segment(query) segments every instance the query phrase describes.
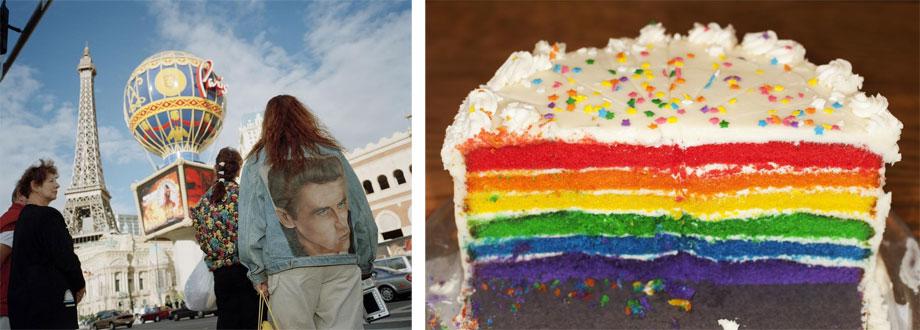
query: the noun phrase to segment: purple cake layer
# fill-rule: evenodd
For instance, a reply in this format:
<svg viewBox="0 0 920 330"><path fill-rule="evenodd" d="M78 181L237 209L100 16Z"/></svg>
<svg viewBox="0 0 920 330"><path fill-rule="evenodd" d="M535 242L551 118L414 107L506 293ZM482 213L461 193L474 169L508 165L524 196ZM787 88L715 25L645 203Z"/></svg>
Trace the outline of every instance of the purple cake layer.
<svg viewBox="0 0 920 330"><path fill-rule="evenodd" d="M683 253L658 258L649 261L613 258L602 256L569 253L551 257L515 262L485 262L474 264L473 283L495 279L550 281L555 279L618 278L645 280L657 278L678 281L708 282L725 285L760 284L812 284L831 283L854 284L859 282L863 271L859 268L847 267L830 267L806 265L790 261L774 259L744 262L717 262Z"/></svg>
<svg viewBox="0 0 920 330"><path fill-rule="evenodd" d="M574 281L561 282L557 284L543 283L545 290L534 288L533 282L521 282L509 287L496 279L487 290L478 289L471 297L472 313L481 328L506 329L512 328L571 329L720 329L718 319L734 320L745 329L858 329L862 327L861 314L861 299L856 284L751 285L716 285L709 283L664 283L665 289L651 296L636 292L626 283L619 287L605 286L603 281L598 281L594 287L587 287L582 283ZM688 300L693 308L688 312L667 302L675 297L668 293L668 286L690 287L696 292ZM630 299L637 303L643 311L626 315Z"/></svg>

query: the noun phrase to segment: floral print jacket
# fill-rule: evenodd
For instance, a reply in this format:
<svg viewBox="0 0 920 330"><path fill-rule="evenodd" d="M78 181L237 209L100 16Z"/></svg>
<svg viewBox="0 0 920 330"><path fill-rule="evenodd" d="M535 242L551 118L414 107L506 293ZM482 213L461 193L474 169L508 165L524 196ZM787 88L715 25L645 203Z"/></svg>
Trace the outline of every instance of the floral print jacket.
<svg viewBox="0 0 920 330"><path fill-rule="evenodd" d="M214 204L210 202L213 186L203 195L196 206L191 210L196 240L204 253L204 259L207 266L212 271L222 267L240 263L237 247L238 233L238 206L239 186L234 182L226 182L226 194L220 203Z"/></svg>

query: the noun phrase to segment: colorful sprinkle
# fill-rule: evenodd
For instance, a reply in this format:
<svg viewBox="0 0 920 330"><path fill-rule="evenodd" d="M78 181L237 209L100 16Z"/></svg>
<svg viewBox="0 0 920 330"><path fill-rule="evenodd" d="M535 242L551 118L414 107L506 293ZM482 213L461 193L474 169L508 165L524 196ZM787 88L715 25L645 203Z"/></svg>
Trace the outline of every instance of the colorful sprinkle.
<svg viewBox="0 0 920 330"><path fill-rule="evenodd" d="M645 111L644 114L648 117L650 118L654 116L655 114L654 112L650 111Z"/></svg>
<svg viewBox="0 0 920 330"><path fill-rule="evenodd" d="M582 70L582 68L578 67L576 67L572 69L572 72L575 73L580 73Z"/></svg>
<svg viewBox="0 0 920 330"><path fill-rule="evenodd" d="M816 135L823 135L824 131L824 127L822 126L816 126L814 129Z"/></svg>
<svg viewBox="0 0 920 330"><path fill-rule="evenodd" d="M670 305L675 306L682 310L686 312L690 312L692 308L691 302L685 299L669 299L668 302Z"/></svg>
<svg viewBox="0 0 920 330"><path fill-rule="evenodd" d="M627 127L631 125L630 120L628 119L623 119L621 122L621 126Z"/></svg>
<svg viewBox="0 0 920 330"><path fill-rule="evenodd" d="M535 85L539 85L541 84L543 80L539 78L535 78L537 79L533 79L532 82Z"/></svg>
<svg viewBox="0 0 920 330"><path fill-rule="evenodd" d="M704 89L706 89L710 88L714 81L716 77L716 75L714 74L712 75L711 75L708 81L704 87Z"/></svg>
<svg viewBox="0 0 920 330"><path fill-rule="evenodd" d="M760 120L759 119L758 124L760 127L764 127L767 126L767 122L764 120Z"/></svg>
<svg viewBox="0 0 920 330"><path fill-rule="evenodd" d="M610 299L608 295L604 294L603 294L600 299L600 306L603 307L604 307L609 303Z"/></svg>
<svg viewBox="0 0 920 330"><path fill-rule="evenodd" d="M838 102L834 102L832 105L833 108L835 109L839 109L843 107L843 105L842 104Z"/></svg>
<svg viewBox="0 0 920 330"><path fill-rule="evenodd" d="M714 125L719 124L720 120L718 117L713 117L709 119L709 122Z"/></svg>
<svg viewBox="0 0 920 330"><path fill-rule="evenodd" d="M586 65L587 64L591 65L595 63L595 60L593 59L587 59L586 61Z"/></svg>
<svg viewBox="0 0 920 330"><path fill-rule="evenodd" d="M728 128L729 124L729 122L724 120L722 120L719 124L721 128Z"/></svg>
<svg viewBox="0 0 920 330"><path fill-rule="evenodd" d="M773 65L777 65L779 63L777 58L773 57L772 59L771 57L770 64Z"/></svg>

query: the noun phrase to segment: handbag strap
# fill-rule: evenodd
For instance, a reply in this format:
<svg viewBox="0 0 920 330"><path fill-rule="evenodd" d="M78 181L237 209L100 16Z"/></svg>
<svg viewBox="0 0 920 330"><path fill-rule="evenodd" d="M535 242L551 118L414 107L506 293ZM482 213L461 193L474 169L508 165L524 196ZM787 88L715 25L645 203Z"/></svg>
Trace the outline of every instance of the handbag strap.
<svg viewBox="0 0 920 330"><path fill-rule="evenodd" d="M257 329L261 329L261 324L263 321L263 310L264 300L260 298L259 303L258 320L258 324Z"/></svg>
<svg viewBox="0 0 920 330"><path fill-rule="evenodd" d="M259 291L260 299L260 305L262 304L264 303L264 306L267 307L267 308L269 312L269 316L274 324L276 325L278 324L277 320L274 316L268 300L261 291ZM262 310L261 305L260 307L260 315ZM260 317L260 321L262 319L261 316Z"/></svg>

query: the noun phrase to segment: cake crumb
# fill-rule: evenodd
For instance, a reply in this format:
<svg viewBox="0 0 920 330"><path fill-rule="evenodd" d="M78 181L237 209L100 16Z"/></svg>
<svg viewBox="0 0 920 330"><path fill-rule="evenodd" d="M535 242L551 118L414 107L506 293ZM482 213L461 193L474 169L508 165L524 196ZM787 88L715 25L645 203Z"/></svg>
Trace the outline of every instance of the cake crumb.
<svg viewBox="0 0 920 330"><path fill-rule="evenodd" d="M739 328L739 324L732 320L720 319L719 318L718 323L722 328L724 330L736 330Z"/></svg>

